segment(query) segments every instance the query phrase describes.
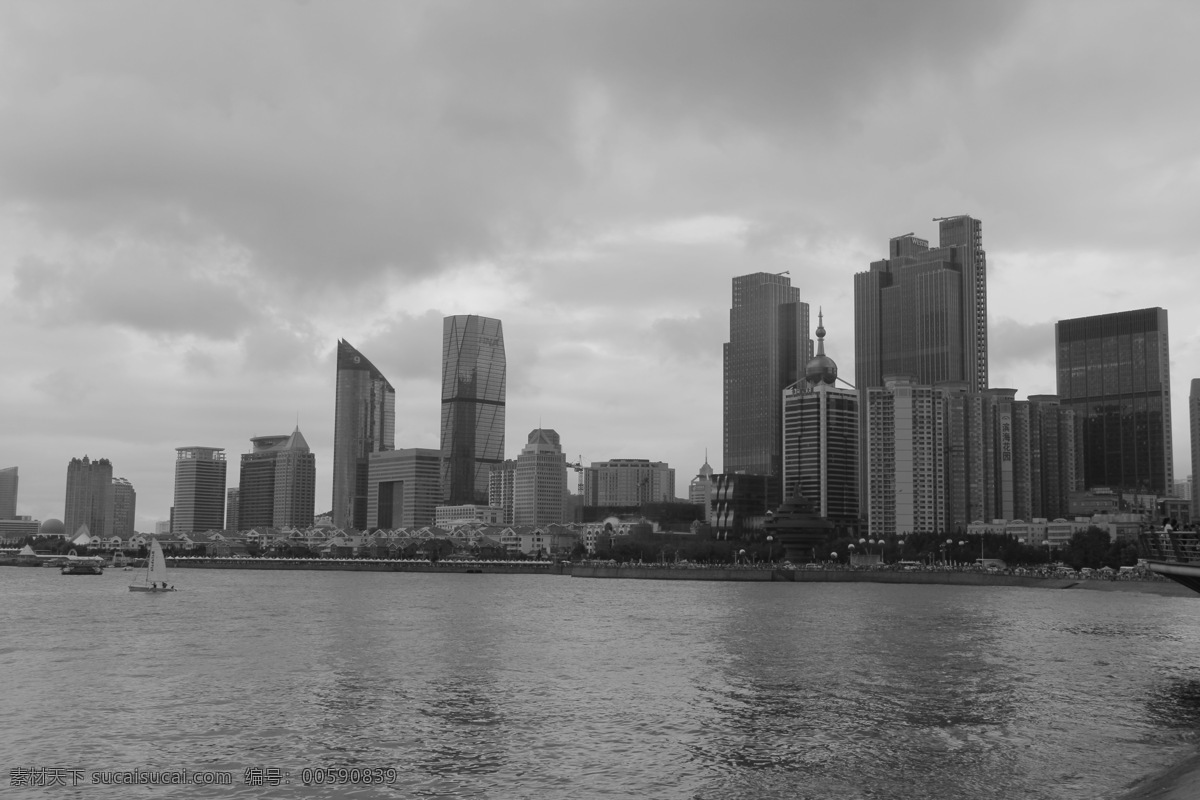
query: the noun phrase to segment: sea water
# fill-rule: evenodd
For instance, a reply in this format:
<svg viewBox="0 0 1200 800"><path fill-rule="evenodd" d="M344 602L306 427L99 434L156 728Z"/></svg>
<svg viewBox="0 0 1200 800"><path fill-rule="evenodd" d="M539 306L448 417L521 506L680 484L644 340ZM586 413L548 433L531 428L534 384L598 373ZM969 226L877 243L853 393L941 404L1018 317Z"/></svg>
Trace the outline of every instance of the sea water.
<svg viewBox="0 0 1200 800"><path fill-rule="evenodd" d="M747 798L1116 798L1133 782L1195 751L1200 729L1200 597L1017 588L867 584L658 582L523 575L175 570L173 595L128 593L129 572L111 571L102 576L61 576L56 570L1 567L0 572L0 763L5 797Z"/></svg>

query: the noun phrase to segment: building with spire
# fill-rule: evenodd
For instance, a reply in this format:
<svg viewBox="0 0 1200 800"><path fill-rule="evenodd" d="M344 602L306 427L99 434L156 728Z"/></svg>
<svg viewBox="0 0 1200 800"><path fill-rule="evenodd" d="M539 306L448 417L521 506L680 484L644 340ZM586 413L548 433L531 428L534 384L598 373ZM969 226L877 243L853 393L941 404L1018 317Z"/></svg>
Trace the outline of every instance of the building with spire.
<svg viewBox="0 0 1200 800"><path fill-rule="evenodd" d="M174 503L170 531L174 534L223 529L227 465L223 448L190 446L176 448L177 455L175 471Z"/></svg>
<svg viewBox="0 0 1200 800"><path fill-rule="evenodd" d="M702 506L704 510L704 521L711 524L712 520L712 498L714 469L709 465L706 450L705 461L696 475L689 484L688 499L691 504Z"/></svg>
<svg viewBox="0 0 1200 800"><path fill-rule="evenodd" d="M859 398L855 388L837 386L838 375L836 362L825 353L823 315L820 313L817 331L817 353L806 365L803 379L788 387L783 394L784 492L789 499L798 492L810 501L815 513L844 529L855 529L859 518Z"/></svg>
<svg viewBox="0 0 1200 800"><path fill-rule="evenodd" d="M513 497L514 524L536 526L563 522L567 490L566 458L563 453L559 435L553 429L538 429L531 431L526 444L516 460Z"/></svg>
<svg viewBox="0 0 1200 800"><path fill-rule="evenodd" d="M773 476L768 483L768 506L775 507L782 501L782 397L784 389L799 380L806 364L813 356L808 304L800 301L799 291L784 274L754 273L733 278L729 341L723 345L723 471L727 474L738 473Z"/></svg>
<svg viewBox="0 0 1200 800"><path fill-rule="evenodd" d="M112 465L106 458L92 461L85 455L82 459L72 458L68 465L66 487L64 522L66 538L73 539L81 527L86 525L91 535L103 538L111 536L113 517Z"/></svg>
<svg viewBox="0 0 1200 800"><path fill-rule="evenodd" d="M315 509L315 457L297 426L291 435L258 436L251 439L252 450L241 455L240 475L237 499L238 507L237 529L244 530L259 527L307 527L313 524Z"/></svg>
<svg viewBox="0 0 1200 800"><path fill-rule="evenodd" d="M371 454L394 449L395 427L395 390L378 369L348 342L339 339L337 351L337 371L334 433L332 514L334 526L340 529L366 530L368 523L368 479Z"/></svg>
<svg viewBox="0 0 1200 800"><path fill-rule="evenodd" d="M506 361L501 320L473 315L458 315L444 318L443 327L441 433L443 501L445 505L488 504L489 474L491 467L504 461Z"/></svg>

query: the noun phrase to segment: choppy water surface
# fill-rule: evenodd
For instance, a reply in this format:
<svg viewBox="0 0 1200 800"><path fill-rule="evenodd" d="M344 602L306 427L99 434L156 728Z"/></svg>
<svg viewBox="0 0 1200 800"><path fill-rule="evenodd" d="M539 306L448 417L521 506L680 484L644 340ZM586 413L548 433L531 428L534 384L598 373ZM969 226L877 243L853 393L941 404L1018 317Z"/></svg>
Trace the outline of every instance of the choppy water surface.
<svg viewBox="0 0 1200 800"><path fill-rule="evenodd" d="M854 584L754 584L592 580L537 576L175 571L178 594L155 596L128 593L129 573L68 577L48 569L0 568L0 762L5 796L217 797L712 798L1113 798L1137 778L1172 764L1200 740L1200 598L1038 589ZM83 783L102 770L225 770L234 773L233 786L12 789L9 771L20 766L83 769ZM318 767L394 768L397 782L389 786L301 785L301 770ZM278 787L245 785L247 768L279 769L292 782Z"/></svg>

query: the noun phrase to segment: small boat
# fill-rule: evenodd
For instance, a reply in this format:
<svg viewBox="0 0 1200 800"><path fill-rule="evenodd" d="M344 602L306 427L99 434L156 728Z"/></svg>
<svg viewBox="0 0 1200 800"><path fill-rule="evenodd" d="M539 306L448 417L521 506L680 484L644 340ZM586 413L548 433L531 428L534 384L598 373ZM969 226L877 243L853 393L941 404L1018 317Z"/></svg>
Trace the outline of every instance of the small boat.
<svg viewBox="0 0 1200 800"><path fill-rule="evenodd" d="M129 585L129 591L134 592L162 593L177 591L167 581L167 569L165 557L161 548L156 539L151 539L147 561L142 583Z"/></svg>

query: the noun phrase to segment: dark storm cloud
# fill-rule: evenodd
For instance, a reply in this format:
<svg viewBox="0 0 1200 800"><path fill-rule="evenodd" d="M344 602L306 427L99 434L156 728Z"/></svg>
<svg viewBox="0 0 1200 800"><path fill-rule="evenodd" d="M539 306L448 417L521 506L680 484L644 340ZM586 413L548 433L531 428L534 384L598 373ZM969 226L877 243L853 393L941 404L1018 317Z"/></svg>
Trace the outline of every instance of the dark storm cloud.
<svg viewBox="0 0 1200 800"><path fill-rule="evenodd" d="M353 283L383 268L417 274L515 242L534 242L601 208L620 217L622 188L603 174L611 162L592 163L580 143L619 127L652 133L689 132L706 141L769 139L769 149L832 137L856 121L853 109L897 85L910 70L944 69L1012 25L1013 5L965 9L952 2L905 10L888 3L849 7L834 4L681 3L188 5L139 3L9 9L5 90L0 119L8 132L0 149L4 191L44 225L83 234L113 231L174 236L182 241L231 243L286 283L303 279ZM593 93L610 111L591 118L580 110ZM686 182L653 193L676 202L687 195ZM926 30L937 30L939 47L924 44Z"/></svg>

